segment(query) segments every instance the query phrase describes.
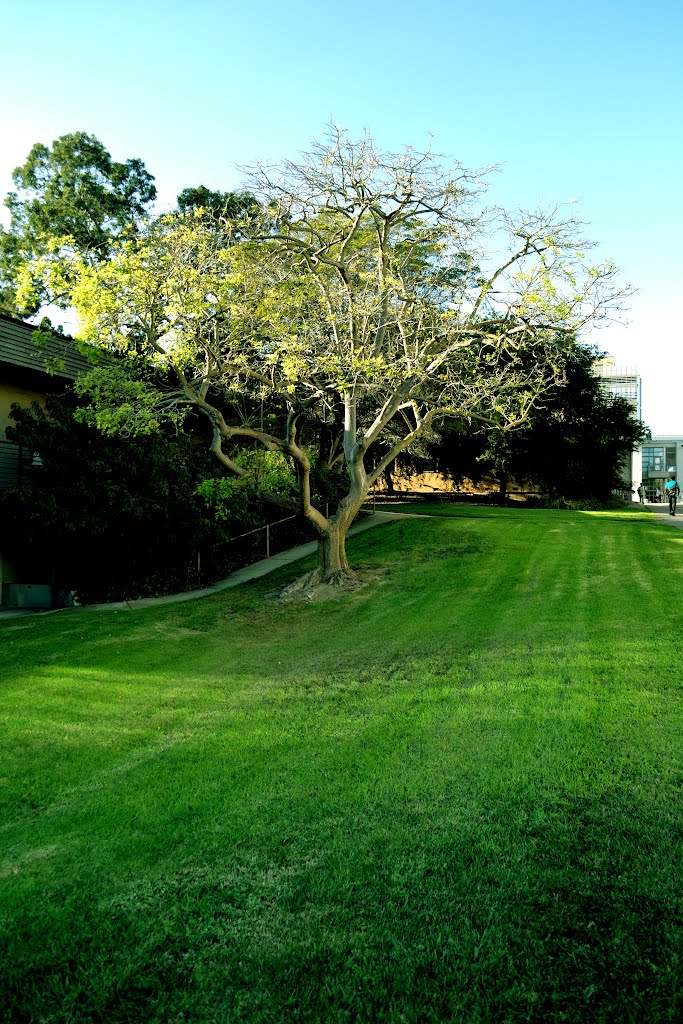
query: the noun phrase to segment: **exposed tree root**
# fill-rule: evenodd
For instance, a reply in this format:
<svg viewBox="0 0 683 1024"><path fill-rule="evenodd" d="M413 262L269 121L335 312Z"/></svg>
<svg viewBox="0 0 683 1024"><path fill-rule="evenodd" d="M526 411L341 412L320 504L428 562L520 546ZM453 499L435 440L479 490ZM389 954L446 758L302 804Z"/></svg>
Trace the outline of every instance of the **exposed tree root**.
<svg viewBox="0 0 683 1024"><path fill-rule="evenodd" d="M369 583L382 579L388 574L385 569L362 569L356 572L344 571L323 574L320 568L310 572L281 588L266 595L267 599L279 603L309 600L313 601L338 600L361 589Z"/></svg>

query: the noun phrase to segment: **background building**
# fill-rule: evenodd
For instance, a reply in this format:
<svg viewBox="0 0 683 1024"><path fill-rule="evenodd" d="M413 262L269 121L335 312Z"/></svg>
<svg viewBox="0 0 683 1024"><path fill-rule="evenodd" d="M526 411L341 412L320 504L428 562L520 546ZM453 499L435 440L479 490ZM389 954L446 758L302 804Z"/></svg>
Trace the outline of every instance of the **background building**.
<svg viewBox="0 0 683 1024"><path fill-rule="evenodd" d="M628 401L631 405L637 418L642 420L642 389L641 378L634 368L617 368L613 356L606 356L594 363L594 371L603 384L604 390L613 396L622 398Z"/></svg>
<svg viewBox="0 0 683 1024"><path fill-rule="evenodd" d="M5 431L11 423L11 405L27 406L34 402L43 403L47 395L61 394L82 373L93 366L76 347L72 339L55 333L47 336L38 344L35 339L36 326L0 314L0 488L12 486L18 482L27 462L31 463L33 453L23 453L14 442L7 439Z"/></svg>
<svg viewBox="0 0 683 1024"><path fill-rule="evenodd" d="M6 437L6 428L11 425L11 408L13 404L28 406L35 402L43 404L48 395L60 395L70 386L77 376L91 368L92 364L77 348L72 339L56 334L44 334L40 342L35 341L36 326L0 314L0 488L12 487L19 483L35 462L34 453L23 449ZM42 575L38 581L32 579L24 581L21 574L22 552L8 550L0 532L0 602L20 603L23 594L27 602L49 606L52 597ZM45 566L45 577L50 575Z"/></svg>
<svg viewBox="0 0 683 1024"><path fill-rule="evenodd" d="M600 380L606 393L616 397L622 398L629 402L637 419L642 419L642 379L634 368L617 368L613 356L606 356L594 363L594 371ZM630 462L626 459L623 468L623 477L624 483L633 493L645 478L643 473L641 452L637 450L632 453ZM638 500L636 494L633 499Z"/></svg>
<svg viewBox="0 0 683 1024"><path fill-rule="evenodd" d="M673 475L678 476L678 464L683 468L683 437L668 436L653 438L645 443L641 449L642 465L642 480L646 495L646 500L655 502L657 489L663 492L666 481Z"/></svg>

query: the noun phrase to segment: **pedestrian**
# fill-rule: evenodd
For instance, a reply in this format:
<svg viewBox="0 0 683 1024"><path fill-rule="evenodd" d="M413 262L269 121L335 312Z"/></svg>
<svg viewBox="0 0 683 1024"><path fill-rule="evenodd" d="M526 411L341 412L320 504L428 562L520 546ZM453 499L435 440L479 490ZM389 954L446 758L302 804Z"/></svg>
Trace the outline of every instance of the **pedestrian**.
<svg viewBox="0 0 683 1024"><path fill-rule="evenodd" d="M655 490L655 502L657 503L661 503L662 495L659 486L657 486Z"/></svg>
<svg viewBox="0 0 683 1024"><path fill-rule="evenodd" d="M671 479L667 481L665 488L669 504L669 515L675 515L676 511L677 499L681 490L675 475L672 475Z"/></svg>
<svg viewBox="0 0 683 1024"><path fill-rule="evenodd" d="M644 490L642 482L638 485L637 491L639 498L640 503L643 504L645 503L645 497Z"/></svg>

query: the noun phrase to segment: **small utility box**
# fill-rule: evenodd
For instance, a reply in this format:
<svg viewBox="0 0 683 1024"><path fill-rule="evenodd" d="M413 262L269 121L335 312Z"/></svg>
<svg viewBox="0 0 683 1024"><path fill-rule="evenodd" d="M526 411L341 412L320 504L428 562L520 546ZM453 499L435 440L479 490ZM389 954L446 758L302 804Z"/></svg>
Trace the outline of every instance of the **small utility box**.
<svg viewBox="0 0 683 1024"><path fill-rule="evenodd" d="M2 590L3 605L7 608L25 609L29 610L48 609L52 608L52 586L48 584L8 583L3 585Z"/></svg>

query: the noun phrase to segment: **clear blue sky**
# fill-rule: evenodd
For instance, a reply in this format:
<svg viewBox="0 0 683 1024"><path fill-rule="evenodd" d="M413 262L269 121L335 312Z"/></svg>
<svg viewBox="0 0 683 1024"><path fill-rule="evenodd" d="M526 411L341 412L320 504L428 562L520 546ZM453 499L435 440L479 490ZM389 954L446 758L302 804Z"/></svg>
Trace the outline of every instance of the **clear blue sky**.
<svg viewBox="0 0 683 1024"><path fill-rule="evenodd" d="M471 166L501 163L490 197L513 207L574 200L601 257L612 257L640 292L631 302L630 326L603 329L591 339L615 356L619 365L637 366L644 380L644 417L654 432L683 432L683 332L679 307L683 221L679 194L683 161L683 6L675 1L577 0L571 4L492 0L487 5L437 0L309 5L301 0L223 3L210 0L97 4L80 0L35 0L4 9L0 85L0 194L12 188L11 173L36 141L48 143L65 132L83 130L97 135L117 159L139 156L156 177L161 204L170 205L183 186L201 184L225 190L240 183L237 167L257 159L295 156L332 121L355 132L368 127L383 146L424 145L432 134L435 148Z"/></svg>

